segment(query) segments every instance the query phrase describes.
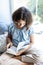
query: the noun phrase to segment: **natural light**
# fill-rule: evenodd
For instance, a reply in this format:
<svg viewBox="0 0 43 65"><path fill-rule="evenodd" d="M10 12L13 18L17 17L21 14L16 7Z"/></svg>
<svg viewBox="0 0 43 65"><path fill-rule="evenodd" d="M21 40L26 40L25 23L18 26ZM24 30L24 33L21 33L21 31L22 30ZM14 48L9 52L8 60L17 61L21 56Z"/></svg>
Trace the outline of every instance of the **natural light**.
<svg viewBox="0 0 43 65"><path fill-rule="evenodd" d="M39 0L34 1L35 7L36 9L35 16L32 11L32 14L33 14L33 21L35 22L33 23L34 32L35 32L35 47L41 50L43 49L43 24L42 23L40 23L41 17L38 15L38 2L39 2ZM33 1L32 4L28 4L28 3L31 3L31 0L14 0L13 1L11 0L12 3L12 13L13 11L22 6L24 6L30 9L30 12L32 8L30 9L29 7L33 7L33 5L32 4L33 4ZM31 5L32 5L32 6Z"/></svg>

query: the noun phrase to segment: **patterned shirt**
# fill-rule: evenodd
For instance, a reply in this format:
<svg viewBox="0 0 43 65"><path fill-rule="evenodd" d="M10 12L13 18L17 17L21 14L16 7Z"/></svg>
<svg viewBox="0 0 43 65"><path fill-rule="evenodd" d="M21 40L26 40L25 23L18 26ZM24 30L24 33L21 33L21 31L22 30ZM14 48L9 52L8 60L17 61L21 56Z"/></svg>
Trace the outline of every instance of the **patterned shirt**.
<svg viewBox="0 0 43 65"><path fill-rule="evenodd" d="M15 24L13 22L9 25L8 30L8 31L12 36L12 42L14 45L18 45L21 41L23 43L24 41L24 45L26 45L30 43L30 35L33 34L33 28L31 27L27 30L26 31L26 27L24 27L21 29L16 28Z"/></svg>

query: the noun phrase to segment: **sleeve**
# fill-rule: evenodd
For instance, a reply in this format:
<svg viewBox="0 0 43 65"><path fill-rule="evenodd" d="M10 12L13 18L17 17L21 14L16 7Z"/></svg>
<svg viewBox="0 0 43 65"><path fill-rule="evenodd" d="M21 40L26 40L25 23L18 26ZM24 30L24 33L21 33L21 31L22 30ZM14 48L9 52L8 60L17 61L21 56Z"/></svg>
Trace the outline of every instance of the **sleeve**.
<svg viewBox="0 0 43 65"><path fill-rule="evenodd" d="M34 30L33 27L30 27L30 31L29 29L30 33L30 35L34 34Z"/></svg>
<svg viewBox="0 0 43 65"><path fill-rule="evenodd" d="M8 33L12 34L13 24L11 23L8 27Z"/></svg>

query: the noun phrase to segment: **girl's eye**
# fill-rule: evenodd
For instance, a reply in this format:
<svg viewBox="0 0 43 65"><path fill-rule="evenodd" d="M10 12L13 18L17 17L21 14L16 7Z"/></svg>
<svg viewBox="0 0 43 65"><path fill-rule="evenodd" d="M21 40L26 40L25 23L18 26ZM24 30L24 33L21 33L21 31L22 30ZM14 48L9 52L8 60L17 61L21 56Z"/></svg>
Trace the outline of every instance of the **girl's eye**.
<svg viewBox="0 0 43 65"><path fill-rule="evenodd" d="M14 23L17 24L17 22Z"/></svg>

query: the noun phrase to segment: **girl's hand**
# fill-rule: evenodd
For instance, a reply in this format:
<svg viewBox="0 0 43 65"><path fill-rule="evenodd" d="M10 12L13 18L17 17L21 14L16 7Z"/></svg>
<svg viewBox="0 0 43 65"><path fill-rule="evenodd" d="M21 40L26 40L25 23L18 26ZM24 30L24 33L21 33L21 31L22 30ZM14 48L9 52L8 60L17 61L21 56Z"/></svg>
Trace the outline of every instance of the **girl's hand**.
<svg viewBox="0 0 43 65"><path fill-rule="evenodd" d="M26 48L22 50L17 52L16 56L20 56L22 54L30 48L30 44L29 46L28 44Z"/></svg>
<svg viewBox="0 0 43 65"><path fill-rule="evenodd" d="M20 56L23 52L24 51L21 51L17 52L16 56Z"/></svg>
<svg viewBox="0 0 43 65"><path fill-rule="evenodd" d="M10 43L7 44L7 49L11 47L12 45L11 41Z"/></svg>
<svg viewBox="0 0 43 65"><path fill-rule="evenodd" d="M20 56L21 55L25 52L26 48L25 49L21 49L23 50L17 52L16 56Z"/></svg>

